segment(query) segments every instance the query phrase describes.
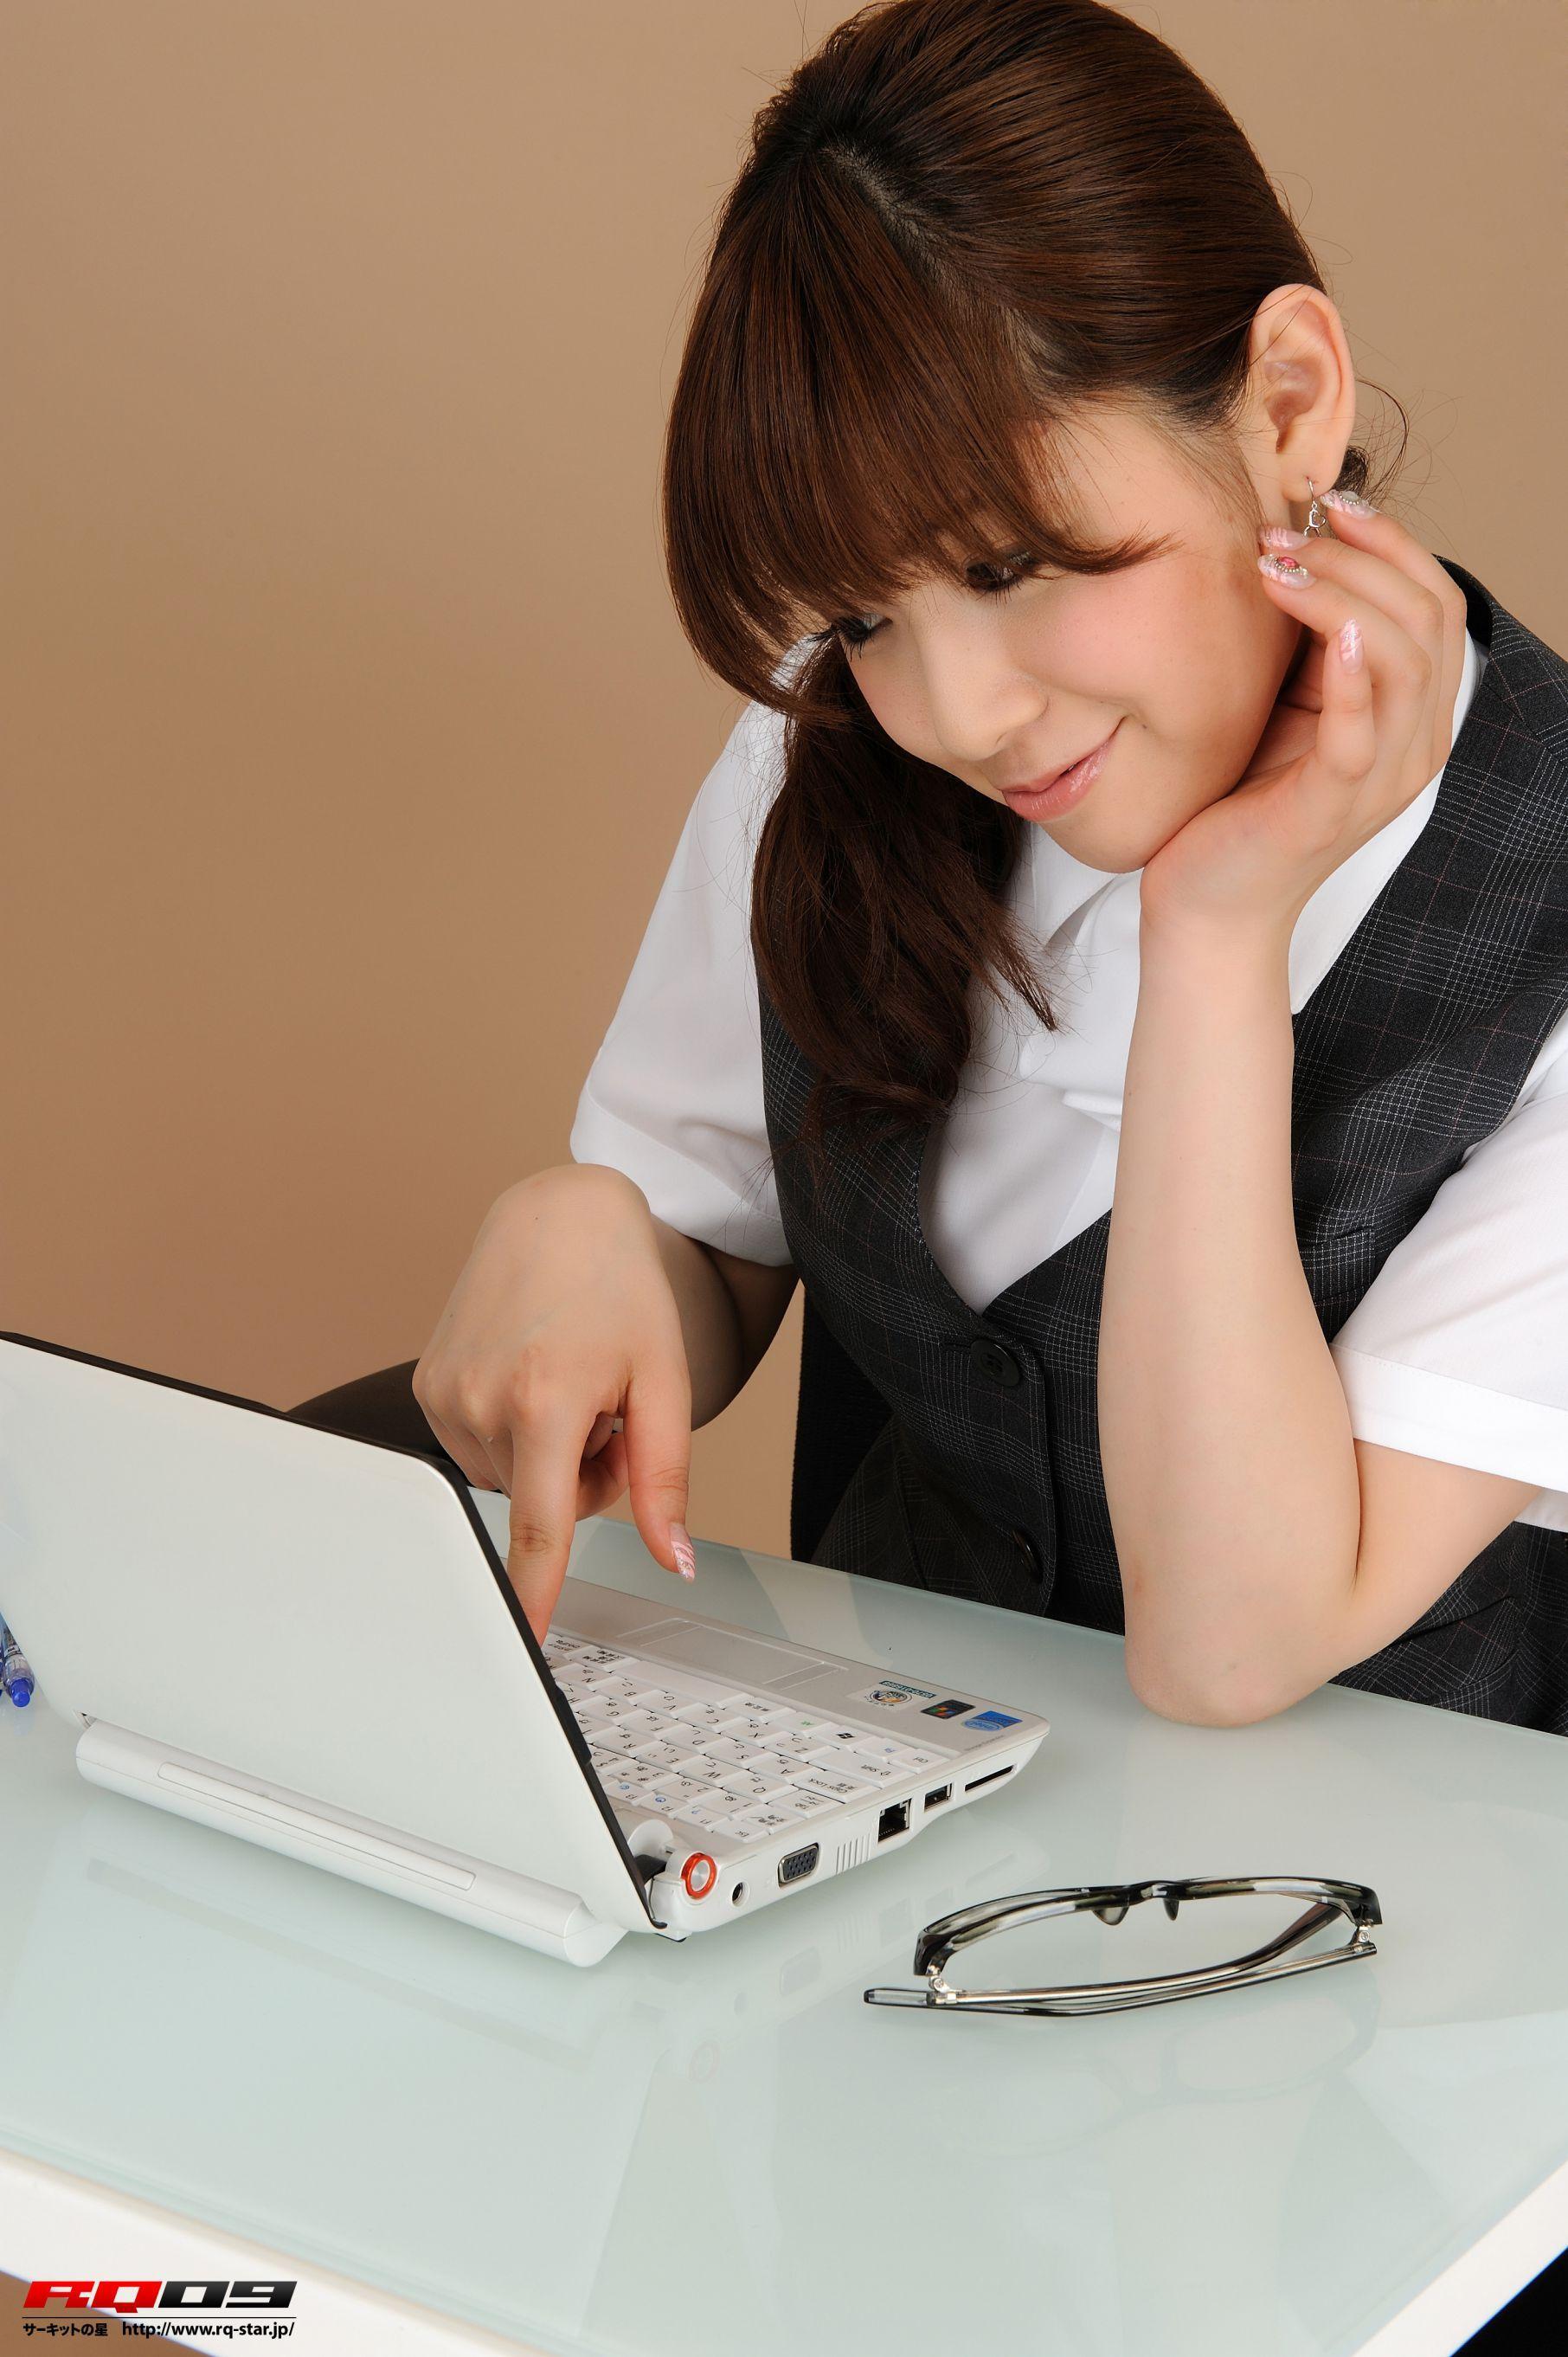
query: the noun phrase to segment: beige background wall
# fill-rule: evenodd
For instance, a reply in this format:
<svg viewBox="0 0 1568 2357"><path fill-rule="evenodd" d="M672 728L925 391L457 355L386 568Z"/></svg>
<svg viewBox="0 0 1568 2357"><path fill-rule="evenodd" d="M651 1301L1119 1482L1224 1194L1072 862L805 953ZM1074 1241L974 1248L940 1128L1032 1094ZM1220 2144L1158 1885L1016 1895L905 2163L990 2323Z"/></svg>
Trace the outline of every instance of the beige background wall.
<svg viewBox="0 0 1568 2357"><path fill-rule="evenodd" d="M686 810L738 706L696 663L670 614L655 527L661 426L705 239L756 107L844 11L807 0L8 0L0 17L0 221L4 221L4 856L0 1325L280 1405L421 1350L489 1202L517 1175L563 1158L578 1087L612 1012ZM1462 560L1556 648L1568 649L1559 540L1563 193L1552 119L1568 58L1561 0L1165 0L1131 11L1181 49L1237 112L1316 245L1364 373L1398 393L1412 421L1403 512L1428 544ZM696 1533L785 1552L800 1305L736 1406L695 1437L691 1520Z"/></svg>

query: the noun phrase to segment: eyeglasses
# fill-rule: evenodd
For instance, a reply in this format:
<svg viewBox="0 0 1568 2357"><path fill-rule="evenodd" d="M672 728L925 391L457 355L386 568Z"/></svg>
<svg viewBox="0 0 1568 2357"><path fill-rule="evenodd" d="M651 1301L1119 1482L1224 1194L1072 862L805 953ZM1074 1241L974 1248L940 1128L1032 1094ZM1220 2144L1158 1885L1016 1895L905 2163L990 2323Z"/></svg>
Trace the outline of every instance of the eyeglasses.
<svg viewBox="0 0 1568 2357"><path fill-rule="evenodd" d="M872 1987L863 1993L865 2003L1012 2013L1072 2015L1128 2009L1303 1973L1378 1953L1367 1928L1383 1921L1376 1894L1368 1887L1346 1881L1298 1877L1237 1877L1150 1880L1136 1884L1069 1887L1015 1895L957 1910L927 1925L917 1941L913 1969L926 1975L926 1987ZM1054 1918L1091 1913L1107 1925L1120 1924L1134 1906L1157 1899L1173 1922L1184 1902L1251 1894L1308 1900L1304 1913L1280 1932L1240 1957L1202 1968L1115 1981L1008 1990L953 1988L942 1970L957 1952L992 1933ZM1290 1957L1289 1953L1341 1917L1351 1926L1348 1943L1312 1957Z"/></svg>

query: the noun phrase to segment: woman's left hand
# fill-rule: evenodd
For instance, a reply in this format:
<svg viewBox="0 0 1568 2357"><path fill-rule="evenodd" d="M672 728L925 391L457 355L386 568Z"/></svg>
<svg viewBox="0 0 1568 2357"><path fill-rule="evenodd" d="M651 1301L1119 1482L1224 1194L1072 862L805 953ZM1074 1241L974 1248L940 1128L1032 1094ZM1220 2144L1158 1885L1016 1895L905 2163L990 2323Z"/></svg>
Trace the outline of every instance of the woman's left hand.
<svg viewBox="0 0 1568 2357"><path fill-rule="evenodd" d="M1141 877L1142 912L1165 926L1197 926L1206 933L1283 927L1286 939L1311 894L1341 863L1409 804L1435 776L1449 755L1451 721L1464 656L1466 605L1460 587L1404 527L1381 512L1334 509L1334 529L1289 552L1313 577L1296 587L1259 570L1262 593L1307 624L1301 648L1244 774L1228 793L1197 813L1145 863ZM1358 624L1364 653L1359 667L1348 668L1340 634L1347 622Z"/></svg>

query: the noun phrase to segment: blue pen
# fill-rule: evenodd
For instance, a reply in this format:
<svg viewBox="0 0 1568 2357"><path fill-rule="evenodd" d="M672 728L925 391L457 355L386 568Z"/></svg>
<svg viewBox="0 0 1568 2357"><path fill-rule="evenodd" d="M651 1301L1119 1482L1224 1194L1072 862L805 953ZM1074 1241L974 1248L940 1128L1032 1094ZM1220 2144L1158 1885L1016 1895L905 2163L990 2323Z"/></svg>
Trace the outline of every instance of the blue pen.
<svg viewBox="0 0 1568 2357"><path fill-rule="evenodd" d="M34 1692L35 1683L29 1665L4 1619L0 1616L0 1684L16 1706L26 1706Z"/></svg>

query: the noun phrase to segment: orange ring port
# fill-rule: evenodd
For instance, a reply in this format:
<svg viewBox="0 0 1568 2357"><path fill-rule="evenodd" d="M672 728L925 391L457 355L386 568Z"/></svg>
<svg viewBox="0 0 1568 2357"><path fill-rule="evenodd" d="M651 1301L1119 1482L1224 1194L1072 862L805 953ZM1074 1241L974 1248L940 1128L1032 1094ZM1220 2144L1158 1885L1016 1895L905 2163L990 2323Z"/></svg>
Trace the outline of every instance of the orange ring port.
<svg viewBox="0 0 1568 2357"><path fill-rule="evenodd" d="M707 1853L693 1853L686 1859L681 1870L681 1879L688 1896L694 1900L700 1900L709 1895L716 1885L718 1877L715 1861Z"/></svg>

